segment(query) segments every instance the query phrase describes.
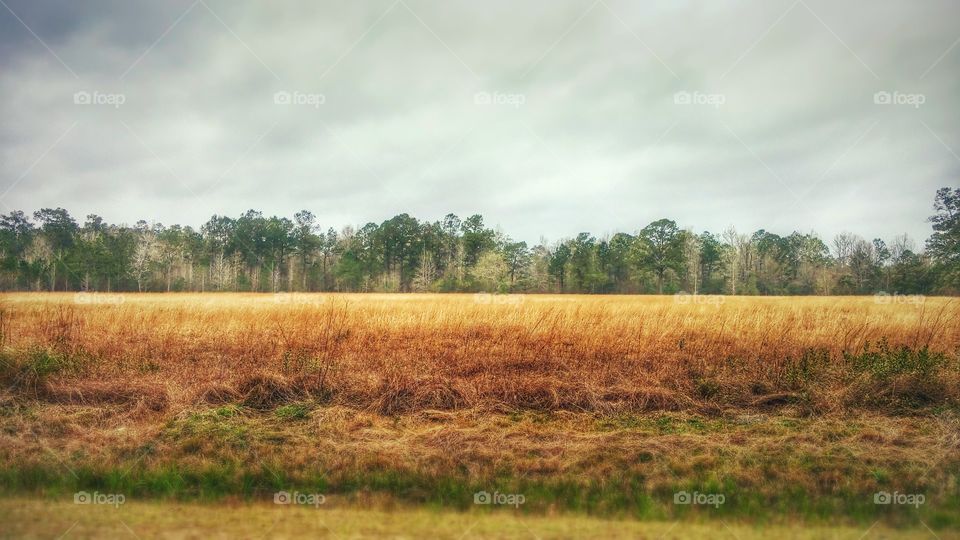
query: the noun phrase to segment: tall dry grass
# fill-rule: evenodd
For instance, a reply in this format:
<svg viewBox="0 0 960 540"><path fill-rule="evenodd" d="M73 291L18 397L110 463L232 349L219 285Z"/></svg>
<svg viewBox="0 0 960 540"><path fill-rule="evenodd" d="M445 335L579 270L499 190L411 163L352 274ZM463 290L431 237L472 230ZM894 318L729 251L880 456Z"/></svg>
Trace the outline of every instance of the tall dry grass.
<svg viewBox="0 0 960 540"><path fill-rule="evenodd" d="M828 412L854 407L911 407L957 403L960 301L930 297L919 303L879 302L874 297L714 297L703 301L672 297L570 296L477 297L473 295L231 294L150 294L79 298L73 294L2 294L2 335L5 358L51 354L59 363L42 390L48 398L71 401L105 399L103 385L160 389L168 398L149 402L185 406L199 401L222 402L241 400L261 409L309 396L342 405L390 414L429 409L489 408L603 411L684 410L716 411L731 407L756 408L790 405L812 412Z"/></svg>

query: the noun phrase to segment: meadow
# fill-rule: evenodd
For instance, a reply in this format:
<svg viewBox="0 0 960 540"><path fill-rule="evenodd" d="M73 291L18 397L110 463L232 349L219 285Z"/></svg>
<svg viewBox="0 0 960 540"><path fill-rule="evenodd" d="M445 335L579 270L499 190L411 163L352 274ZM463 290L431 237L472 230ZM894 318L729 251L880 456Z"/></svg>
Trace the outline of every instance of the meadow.
<svg viewBox="0 0 960 540"><path fill-rule="evenodd" d="M326 504L346 508L406 508L653 520L801 521L866 529L869 524L950 531L960 526L960 301L930 297L802 297L354 294L196 294L18 293L0 295L0 383L0 476L6 496L66 499L79 490L124 494L132 500L268 501L279 490L326 494ZM521 505L474 505L478 492L524 495ZM720 504L676 504L682 493L724 496ZM922 504L896 504L896 496L922 495ZM876 504L878 494L894 494L894 504Z"/></svg>

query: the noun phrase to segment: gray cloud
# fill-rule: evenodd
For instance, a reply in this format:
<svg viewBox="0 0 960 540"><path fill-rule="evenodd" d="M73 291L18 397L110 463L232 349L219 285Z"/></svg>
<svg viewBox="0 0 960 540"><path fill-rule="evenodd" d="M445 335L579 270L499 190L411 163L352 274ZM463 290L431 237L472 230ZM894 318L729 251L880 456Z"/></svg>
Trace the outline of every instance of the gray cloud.
<svg viewBox="0 0 960 540"><path fill-rule="evenodd" d="M113 221L153 220L198 225L214 213L235 215L251 207L286 216L309 207L327 227L378 221L402 211L434 220L451 211L464 215L477 212L523 240L634 229L664 215L694 229L816 230L827 237L844 230L889 238L904 231L921 240L930 233L926 220L936 187L956 184L960 176L958 94L960 11L954 2L708 2L571 1L536 4L421 1L325 2L42 2L3 0L24 24L0 5L0 177L0 210L64 206L79 216L95 212ZM325 103L316 107L274 104L275 91L323 94ZM74 104L75 91L123 94L121 107ZM924 95L922 106L874 104L875 92ZM722 95L722 106L676 104L675 94ZM478 92L504 103L476 104ZM511 95L522 96L523 103L513 107Z"/></svg>

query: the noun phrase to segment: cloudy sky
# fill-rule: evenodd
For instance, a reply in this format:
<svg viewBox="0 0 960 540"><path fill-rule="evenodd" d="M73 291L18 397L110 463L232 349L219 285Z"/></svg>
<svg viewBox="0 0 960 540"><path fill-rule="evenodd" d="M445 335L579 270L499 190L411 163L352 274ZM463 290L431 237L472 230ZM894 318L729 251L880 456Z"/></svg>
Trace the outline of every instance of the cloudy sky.
<svg viewBox="0 0 960 540"><path fill-rule="evenodd" d="M113 222L153 221L199 225L214 213L234 216L251 207L286 217L306 207L326 226L356 225L405 212L422 219L479 213L517 238L533 241L590 232L632 231L654 219L667 216L694 230L816 230L826 238L843 230L887 238L905 232L921 242L929 233L928 217L936 187L960 185L960 5L955 1L884 1L766 0L749 2L580 0L542 2L389 0L296 2L73 0L1 0L0 19L0 212L63 206L79 217L94 212Z"/></svg>

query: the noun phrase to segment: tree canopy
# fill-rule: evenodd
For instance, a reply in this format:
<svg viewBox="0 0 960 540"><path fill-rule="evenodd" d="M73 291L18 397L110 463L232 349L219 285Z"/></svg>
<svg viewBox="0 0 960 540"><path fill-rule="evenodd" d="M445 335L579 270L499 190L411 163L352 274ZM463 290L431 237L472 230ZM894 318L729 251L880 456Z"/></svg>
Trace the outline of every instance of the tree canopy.
<svg viewBox="0 0 960 540"><path fill-rule="evenodd" d="M44 208L30 215L18 210L0 216L0 290L185 291L302 291L660 293L798 295L803 294L871 294L882 291L904 294L954 293L960 289L960 189L942 188L935 195L931 234L922 253L905 234L885 241L842 232L828 243L813 233L793 232L785 236L762 229L748 235L729 229L720 233L689 231L668 219L659 219L633 232L597 237L587 232L555 242L530 246L486 225L481 214L461 218L451 213L437 221L421 221L405 213L358 228L322 228L320 218L308 210L297 211L291 219L249 210L236 218L214 215L197 230L189 226L137 223L132 226L106 223L99 215L89 215L81 226L64 208Z"/></svg>

